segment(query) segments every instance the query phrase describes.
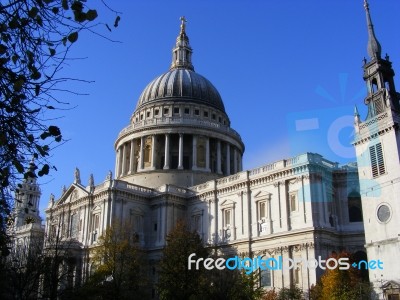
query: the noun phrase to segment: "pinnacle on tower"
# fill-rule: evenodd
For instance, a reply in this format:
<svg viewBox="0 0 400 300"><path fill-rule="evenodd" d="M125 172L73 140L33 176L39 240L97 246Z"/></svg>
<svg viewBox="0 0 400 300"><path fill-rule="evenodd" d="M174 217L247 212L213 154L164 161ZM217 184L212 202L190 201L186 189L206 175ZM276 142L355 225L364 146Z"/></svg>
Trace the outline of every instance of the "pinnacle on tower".
<svg viewBox="0 0 400 300"><path fill-rule="evenodd" d="M364 7L366 11L367 24L368 28L368 37L369 35L367 50L371 60L373 60L377 58L381 58L381 46L377 39L375 35L373 24L371 18L369 7L367 0L364 0Z"/></svg>

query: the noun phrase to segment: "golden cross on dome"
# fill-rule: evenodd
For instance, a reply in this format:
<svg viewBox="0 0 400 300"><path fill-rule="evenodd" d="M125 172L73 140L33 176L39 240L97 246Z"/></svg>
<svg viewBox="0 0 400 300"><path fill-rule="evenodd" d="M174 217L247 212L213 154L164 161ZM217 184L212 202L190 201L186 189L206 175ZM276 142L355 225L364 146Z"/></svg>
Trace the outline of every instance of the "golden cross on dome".
<svg viewBox="0 0 400 300"><path fill-rule="evenodd" d="M187 21L185 17L183 16L180 17L181 23L180 27L181 29L181 34L184 33L185 33L186 24L185 24Z"/></svg>

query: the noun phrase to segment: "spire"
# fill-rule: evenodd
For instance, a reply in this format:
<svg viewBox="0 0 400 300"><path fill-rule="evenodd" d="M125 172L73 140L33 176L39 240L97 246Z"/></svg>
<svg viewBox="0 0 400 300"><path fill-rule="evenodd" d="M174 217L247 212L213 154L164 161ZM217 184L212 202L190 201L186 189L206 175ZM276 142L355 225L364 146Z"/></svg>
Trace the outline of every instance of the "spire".
<svg viewBox="0 0 400 300"><path fill-rule="evenodd" d="M369 7L367 0L364 0L364 7L366 11L366 15L367 21L369 40L368 38L368 48L367 46L368 53L371 59L380 58L381 58L381 46L378 41L375 35L373 26L370 14Z"/></svg>
<svg viewBox="0 0 400 300"><path fill-rule="evenodd" d="M355 104L354 111L354 116L359 116L359 114L357 106Z"/></svg>
<svg viewBox="0 0 400 300"><path fill-rule="evenodd" d="M189 43L189 39L186 34L186 24L187 20L183 15L181 18L180 32L176 40L176 44L173 50L173 54L172 63L170 69L185 68L183 69L195 70L191 62L192 49Z"/></svg>

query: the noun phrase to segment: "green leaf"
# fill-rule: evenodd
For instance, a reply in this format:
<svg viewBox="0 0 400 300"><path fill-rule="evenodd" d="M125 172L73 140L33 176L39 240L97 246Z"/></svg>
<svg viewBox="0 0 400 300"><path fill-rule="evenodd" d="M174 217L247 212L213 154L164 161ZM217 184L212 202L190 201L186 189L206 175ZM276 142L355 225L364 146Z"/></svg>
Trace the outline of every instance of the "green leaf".
<svg viewBox="0 0 400 300"><path fill-rule="evenodd" d="M118 27L120 19L121 19L120 16L117 16L114 23L114 27Z"/></svg>
<svg viewBox="0 0 400 300"><path fill-rule="evenodd" d="M19 56L17 55L13 55L12 58L13 63L16 64L16 63L19 58Z"/></svg>
<svg viewBox="0 0 400 300"><path fill-rule="evenodd" d="M0 55L1 55L6 53L8 48L4 45L0 44Z"/></svg>
<svg viewBox="0 0 400 300"><path fill-rule="evenodd" d="M46 131L47 132L43 132L40 136L40 138L44 140L45 139L50 136L52 135L50 133ZM40 150L39 151L40 153Z"/></svg>
<svg viewBox="0 0 400 300"><path fill-rule="evenodd" d="M62 0L62 6L64 10L68 10L69 8L68 4L68 0Z"/></svg>
<svg viewBox="0 0 400 300"><path fill-rule="evenodd" d="M74 11L74 17L75 21L81 23L79 22L83 22L87 20L87 18L86 13L79 11Z"/></svg>
<svg viewBox="0 0 400 300"><path fill-rule="evenodd" d="M20 77L19 79L15 81L13 86L15 91L18 92L20 92L21 91L23 86L25 82L25 80L24 79Z"/></svg>
<svg viewBox="0 0 400 300"><path fill-rule="evenodd" d="M48 130L51 135L54 136L59 136L61 133L60 129L56 126L49 126Z"/></svg>
<svg viewBox="0 0 400 300"><path fill-rule="evenodd" d="M49 165L47 164L46 163L38 173L39 176L48 175L49 171Z"/></svg>
<svg viewBox="0 0 400 300"><path fill-rule="evenodd" d="M39 11L40 10L36 7L32 7L30 11L28 12L28 16L33 19L34 18L36 17Z"/></svg>
<svg viewBox="0 0 400 300"><path fill-rule="evenodd" d="M88 10L86 14L86 17L88 21L92 21L96 19L98 15L96 10Z"/></svg>
<svg viewBox="0 0 400 300"><path fill-rule="evenodd" d="M41 73L37 71L33 73L32 72L31 77L33 80L37 80L41 78Z"/></svg>
<svg viewBox="0 0 400 300"><path fill-rule="evenodd" d="M77 41L78 37L78 32L74 32L70 34L69 33L68 40L72 43L73 43Z"/></svg>

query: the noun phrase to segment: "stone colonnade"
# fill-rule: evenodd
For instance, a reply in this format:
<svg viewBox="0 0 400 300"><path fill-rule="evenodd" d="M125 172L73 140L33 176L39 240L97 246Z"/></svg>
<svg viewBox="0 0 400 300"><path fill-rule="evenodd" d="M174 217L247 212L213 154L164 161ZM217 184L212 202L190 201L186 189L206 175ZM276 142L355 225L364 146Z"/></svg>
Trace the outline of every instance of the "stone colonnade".
<svg viewBox="0 0 400 300"><path fill-rule="evenodd" d="M223 175L229 175L234 174L242 170L242 154L240 150L231 143L214 138L210 138L206 136L180 133L166 133L149 135L136 138L119 145L116 158L116 178L134 174L143 171L176 169L181 170L195 170L215 173Z"/></svg>

